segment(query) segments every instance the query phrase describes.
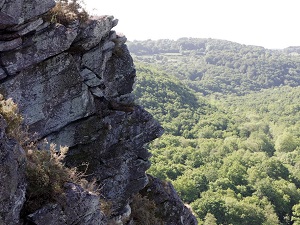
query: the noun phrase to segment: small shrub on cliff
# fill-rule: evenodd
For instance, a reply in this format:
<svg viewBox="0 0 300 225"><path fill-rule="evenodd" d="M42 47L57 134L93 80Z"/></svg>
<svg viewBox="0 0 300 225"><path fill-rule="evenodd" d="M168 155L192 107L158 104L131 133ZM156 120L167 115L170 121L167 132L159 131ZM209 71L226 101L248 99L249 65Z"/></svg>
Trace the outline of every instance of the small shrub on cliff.
<svg viewBox="0 0 300 225"><path fill-rule="evenodd" d="M78 20L82 23L87 21L89 17L89 15L86 10L82 7L83 1L79 0L56 0L56 5L53 9L49 11L44 18L46 20L53 23L59 23L65 25L67 25L76 20Z"/></svg>
<svg viewBox="0 0 300 225"><path fill-rule="evenodd" d="M19 114L17 105L10 99L4 100L2 95L0 95L0 113L4 118L6 120L7 126L6 131L9 136L16 138L19 136L21 123L22 123L22 118Z"/></svg>
<svg viewBox="0 0 300 225"><path fill-rule="evenodd" d="M33 137L30 137L27 131L21 127L22 121L23 120L19 113L17 105L11 100L13 99L4 100L2 95L0 95L0 114L5 120L7 124L6 132L10 138L13 138L21 144L26 154L26 177L27 181L26 198L22 214L27 215L33 212L41 207L45 204L51 202L58 202L64 190L64 186L66 182L71 182L79 184L84 188L90 191L96 190L96 186L94 182L89 182L84 179L84 174L77 172L76 168L71 169L64 166L63 161L69 148L63 147L57 153L55 144L51 144L49 149L45 147L44 150L39 150L35 142L32 142Z"/></svg>
<svg viewBox="0 0 300 225"><path fill-rule="evenodd" d="M146 196L144 197L139 194L136 194L133 198L132 203L130 204L132 212L132 216L133 224L136 225L162 225L164 224L162 220L156 216L155 211L156 213L156 205L153 201L149 200Z"/></svg>
<svg viewBox="0 0 300 225"><path fill-rule="evenodd" d="M63 189L65 182L72 181L72 177L76 177L76 171L67 168L63 165L62 161L68 148L60 148L60 152L58 154L55 150L55 145L50 145L50 151L46 150L38 150L33 147L33 149L27 149L27 161L26 176L28 184L26 196L27 198L25 205L26 210L30 213L36 210L46 203L51 202L55 202L59 195L63 194Z"/></svg>

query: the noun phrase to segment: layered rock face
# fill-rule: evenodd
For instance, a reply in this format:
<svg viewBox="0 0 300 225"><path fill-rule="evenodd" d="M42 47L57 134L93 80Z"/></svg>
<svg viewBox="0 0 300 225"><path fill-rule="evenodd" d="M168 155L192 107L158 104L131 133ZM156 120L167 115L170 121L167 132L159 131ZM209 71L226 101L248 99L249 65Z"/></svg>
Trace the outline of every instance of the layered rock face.
<svg viewBox="0 0 300 225"><path fill-rule="evenodd" d="M150 155L144 147L145 144L160 136L163 132L162 127L154 120L152 116L141 107L134 104L134 99L131 93L135 79L135 71L132 59L125 44L127 38L118 35L112 29L118 22L111 16L105 16L82 23L72 21L66 25L45 21L42 16L56 4L53 0L0 0L0 92L6 98L12 98L18 105L20 111L24 118L24 122L29 128L29 132L35 133L39 141L46 140L59 146L69 146L69 151L65 162L68 167L76 167L86 172L89 180L95 179L99 185L102 198L111 203L112 215L120 219L115 224L122 224L123 216L130 215L130 208L128 204L132 195L144 188L148 182L145 172L150 166L149 160ZM47 205L28 217L32 224L44 224L45 219L50 224L105 224L105 220L98 207L99 203L94 197L82 191L80 187L70 183L66 188L67 201L71 203L66 206L55 204ZM7 170L12 170L14 180L6 185L10 186L5 188L0 180L0 197L8 187L12 193L7 194L7 199L1 199L0 205L0 215L12 219L16 222L5 224L17 224L18 220L12 213L10 205L5 207L1 204L9 201L17 210L16 216L20 211L24 200L25 187L24 176L16 170L24 170L19 161L18 147L1 136L2 140L1 145L13 145L9 156L17 159L13 162L19 165ZM70 212L76 212L76 205L86 205L87 198L91 204L74 215ZM81 196L73 197L77 192L85 193ZM4 159L0 158L2 169L5 164ZM20 202L14 203L14 198L18 198ZM1 150L1 157L5 150ZM87 214L82 211L87 210Z"/></svg>

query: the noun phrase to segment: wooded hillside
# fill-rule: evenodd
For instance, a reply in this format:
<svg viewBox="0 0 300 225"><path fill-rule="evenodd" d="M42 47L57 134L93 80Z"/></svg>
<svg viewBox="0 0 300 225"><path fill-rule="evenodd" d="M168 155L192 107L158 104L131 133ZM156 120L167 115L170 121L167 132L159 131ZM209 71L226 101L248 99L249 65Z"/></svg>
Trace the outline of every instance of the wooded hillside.
<svg viewBox="0 0 300 225"><path fill-rule="evenodd" d="M284 50L268 50L261 47L239 45L231 42L211 39L180 39L176 41L165 40L157 41L134 42L129 45L131 51L136 54L135 61L138 76L135 92L139 102L161 122L167 133L159 139L154 141L149 147L152 153L152 165L148 172L153 175L172 182L184 201L191 205L201 224L265 225L286 224L300 224L300 105L299 101L300 93L299 81L300 75L300 56L292 48Z"/></svg>

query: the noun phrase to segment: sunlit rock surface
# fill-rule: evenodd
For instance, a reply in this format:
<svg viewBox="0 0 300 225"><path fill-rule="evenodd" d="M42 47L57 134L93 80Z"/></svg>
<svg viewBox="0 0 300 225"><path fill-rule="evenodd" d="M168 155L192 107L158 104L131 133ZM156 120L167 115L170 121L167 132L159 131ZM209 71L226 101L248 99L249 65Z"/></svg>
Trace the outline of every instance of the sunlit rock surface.
<svg viewBox="0 0 300 225"><path fill-rule="evenodd" d="M111 217L118 218L118 224L122 224L123 217L129 217L130 211L129 202L131 197L147 185L149 179L144 172L150 167L149 154L144 145L162 135L163 129L153 117L140 106L135 105L132 92L136 74L132 59L125 43L126 37L117 35L113 28L119 22L111 16L103 16L81 23L73 21L66 25L45 21L43 15L55 5L54 0L0 0L0 92L6 98L12 98L18 105L30 133L36 133L39 142L46 141L70 148L65 162L68 167L75 167L87 173L87 179L96 180L102 192L98 197L90 195L74 184L66 193L66 206L56 203L46 205L32 214L25 216L25 220L35 224L105 224L106 219L100 211L96 199L100 197L111 203ZM8 154L12 159L6 170L6 159L1 158L0 173L8 173L9 182L5 183L4 175L0 177L0 224L9 220L14 221L5 224L17 224L19 213L24 202L25 191L24 168L20 161L20 147L2 135L2 145L11 147L7 154L5 148L1 149L1 155ZM81 194L76 197L76 191Z"/></svg>

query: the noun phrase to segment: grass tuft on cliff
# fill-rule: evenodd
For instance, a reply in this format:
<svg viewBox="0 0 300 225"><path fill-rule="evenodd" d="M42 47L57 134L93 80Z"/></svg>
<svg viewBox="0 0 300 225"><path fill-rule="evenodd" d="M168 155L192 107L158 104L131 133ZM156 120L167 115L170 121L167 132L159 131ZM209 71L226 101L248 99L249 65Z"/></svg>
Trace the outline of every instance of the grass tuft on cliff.
<svg viewBox="0 0 300 225"><path fill-rule="evenodd" d="M59 23L65 25L67 25L77 20L81 23L85 22L89 19L89 15L85 9L84 10L83 4L84 4L82 0L56 0L56 6L45 15L44 19L52 23Z"/></svg>
<svg viewBox="0 0 300 225"><path fill-rule="evenodd" d="M80 185L88 191L96 192L97 190L95 183L86 181L84 178L84 174L77 172L76 168L69 168L65 167L63 161L68 150L68 147L60 147L59 151L56 150L56 146L54 144L50 144L50 148L45 146L42 150L38 149L37 143L33 139L22 125L23 119L19 113L17 105L10 99L5 100L1 94L0 97L0 114L7 122L6 132L9 138L13 138L21 144L26 154L26 178L27 182L26 199L23 209L23 214L27 215L37 210L47 203L54 202L59 202L64 191L64 186L66 182L72 182Z"/></svg>

